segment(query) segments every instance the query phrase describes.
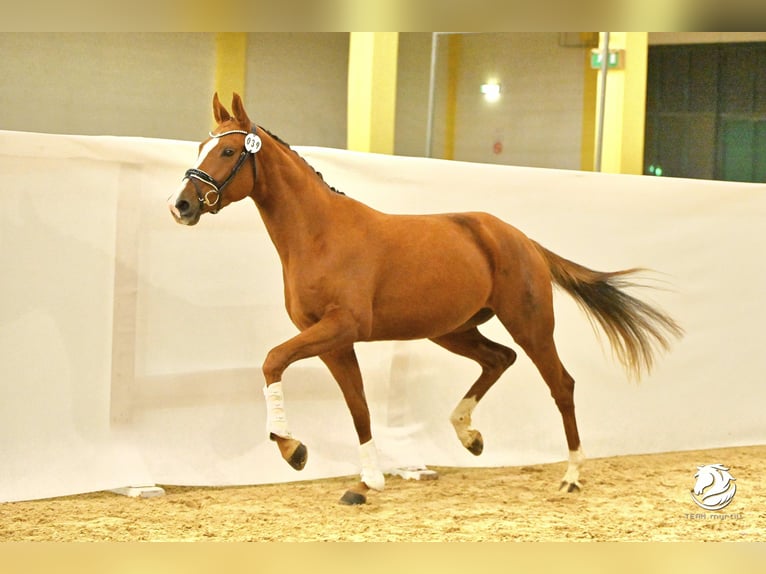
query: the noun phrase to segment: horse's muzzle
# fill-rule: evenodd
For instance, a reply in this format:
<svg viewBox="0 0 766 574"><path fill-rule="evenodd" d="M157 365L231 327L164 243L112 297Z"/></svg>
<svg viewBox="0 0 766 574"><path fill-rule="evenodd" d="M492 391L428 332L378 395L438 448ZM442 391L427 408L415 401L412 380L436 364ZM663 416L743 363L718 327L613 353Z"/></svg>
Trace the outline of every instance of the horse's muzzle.
<svg viewBox="0 0 766 574"><path fill-rule="evenodd" d="M188 199L183 189L182 191L172 196L168 201L168 207L172 215L177 223L185 225L194 225L199 221L202 211L195 195Z"/></svg>

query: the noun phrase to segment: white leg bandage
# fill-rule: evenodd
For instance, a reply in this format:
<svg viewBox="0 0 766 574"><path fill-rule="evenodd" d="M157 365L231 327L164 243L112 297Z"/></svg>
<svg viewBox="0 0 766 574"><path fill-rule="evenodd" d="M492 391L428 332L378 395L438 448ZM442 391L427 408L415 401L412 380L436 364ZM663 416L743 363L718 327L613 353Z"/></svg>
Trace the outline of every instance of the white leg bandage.
<svg viewBox="0 0 766 574"><path fill-rule="evenodd" d="M361 481L365 483L369 488L380 491L384 490L385 481L384 476L379 467L376 446L371 438L369 441L360 446L360 456L362 468L361 475Z"/></svg>
<svg viewBox="0 0 766 574"><path fill-rule="evenodd" d="M263 389L266 402L267 412L267 433L272 433L281 437L288 438L292 436L288 429L284 405L284 400L281 381L264 387Z"/></svg>

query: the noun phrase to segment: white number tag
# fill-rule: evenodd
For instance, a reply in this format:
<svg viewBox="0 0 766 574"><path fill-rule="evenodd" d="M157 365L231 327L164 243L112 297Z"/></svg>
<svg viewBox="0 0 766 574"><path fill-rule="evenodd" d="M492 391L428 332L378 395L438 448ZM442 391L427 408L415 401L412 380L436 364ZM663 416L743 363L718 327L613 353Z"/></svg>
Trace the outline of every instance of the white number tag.
<svg viewBox="0 0 766 574"><path fill-rule="evenodd" d="M254 133L250 133L246 135L245 142L245 150L250 153L256 153L261 149L262 142L260 137Z"/></svg>

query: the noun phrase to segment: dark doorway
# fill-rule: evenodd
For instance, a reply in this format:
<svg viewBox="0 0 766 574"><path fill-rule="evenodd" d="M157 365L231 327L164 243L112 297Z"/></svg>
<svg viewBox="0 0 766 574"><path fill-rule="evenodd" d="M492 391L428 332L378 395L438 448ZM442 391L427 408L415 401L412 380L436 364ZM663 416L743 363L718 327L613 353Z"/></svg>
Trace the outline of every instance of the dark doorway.
<svg viewBox="0 0 766 574"><path fill-rule="evenodd" d="M644 173L665 176L755 182L766 182L766 43L722 44L655 46L649 47Z"/></svg>

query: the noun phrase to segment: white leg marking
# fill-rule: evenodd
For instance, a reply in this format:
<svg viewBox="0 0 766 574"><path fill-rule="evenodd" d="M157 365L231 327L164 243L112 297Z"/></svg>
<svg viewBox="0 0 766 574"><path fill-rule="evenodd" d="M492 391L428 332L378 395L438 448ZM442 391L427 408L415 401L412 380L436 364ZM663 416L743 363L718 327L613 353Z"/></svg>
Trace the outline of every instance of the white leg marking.
<svg viewBox="0 0 766 574"><path fill-rule="evenodd" d="M282 386L282 382L276 382L263 388L267 409L267 433L272 433L281 437L288 438L292 436L288 429L284 404L284 400Z"/></svg>
<svg viewBox="0 0 766 574"><path fill-rule="evenodd" d="M385 478L379 467L377 452L373 439L371 439L360 446L360 456L362 469L361 472L361 481L370 488L375 490L382 491L385 485Z"/></svg>
<svg viewBox="0 0 766 574"><path fill-rule="evenodd" d="M478 401L473 397L465 399L462 399L450 416L450 420L456 432L459 439L464 446L468 447L472 444L476 437L476 431L470 428L472 413L476 406Z"/></svg>
<svg viewBox="0 0 766 574"><path fill-rule="evenodd" d="M580 487L579 480L579 470L585 460L585 456L581 445L578 450L569 452L569 461L567 470L562 480L562 488L569 488L570 485L575 485L579 488Z"/></svg>

